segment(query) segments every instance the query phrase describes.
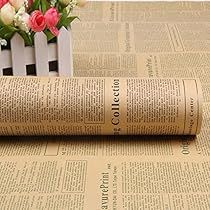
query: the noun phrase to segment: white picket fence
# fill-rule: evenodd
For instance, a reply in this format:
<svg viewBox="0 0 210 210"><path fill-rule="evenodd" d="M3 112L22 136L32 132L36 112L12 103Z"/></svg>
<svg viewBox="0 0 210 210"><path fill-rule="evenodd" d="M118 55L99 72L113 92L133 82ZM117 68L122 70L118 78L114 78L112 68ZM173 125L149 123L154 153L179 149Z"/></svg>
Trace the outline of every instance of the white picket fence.
<svg viewBox="0 0 210 210"><path fill-rule="evenodd" d="M35 75L38 76L73 76L73 70L72 47L72 42L71 29L68 30L62 27L57 38L57 43L47 43L47 39L46 35L42 32L35 34L34 41L34 47L24 45L24 41L20 35L16 33L11 40L10 45L11 43L11 49L6 49L2 50L0 45L0 76L2 76L4 69L12 68L12 76L23 76L27 75L26 66L35 64L35 70L36 68ZM57 71L50 71L49 66L49 62L53 61L57 61L58 65Z"/></svg>

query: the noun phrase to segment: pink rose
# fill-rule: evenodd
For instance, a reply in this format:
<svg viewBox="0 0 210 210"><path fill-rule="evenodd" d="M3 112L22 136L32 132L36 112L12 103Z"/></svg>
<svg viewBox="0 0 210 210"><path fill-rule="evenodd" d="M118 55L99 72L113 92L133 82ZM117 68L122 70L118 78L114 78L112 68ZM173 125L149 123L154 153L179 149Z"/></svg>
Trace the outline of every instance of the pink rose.
<svg viewBox="0 0 210 210"><path fill-rule="evenodd" d="M0 0L0 9L7 3L8 3L9 0Z"/></svg>
<svg viewBox="0 0 210 210"><path fill-rule="evenodd" d="M44 16L45 18L46 24L48 28L51 32L53 35L57 36L59 33L58 28L57 30L56 26L59 20L59 14L55 8L49 8L51 9L47 10Z"/></svg>
<svg viewBox="0 0 210 210"><path fill-rule="evenodd" d="M45 18L41 11L37 10L36 10L33 12L32 13L29 19L29 26L32 30L32 31L36 32L40 32L44 30L46 26L46 23Z"/></svg>

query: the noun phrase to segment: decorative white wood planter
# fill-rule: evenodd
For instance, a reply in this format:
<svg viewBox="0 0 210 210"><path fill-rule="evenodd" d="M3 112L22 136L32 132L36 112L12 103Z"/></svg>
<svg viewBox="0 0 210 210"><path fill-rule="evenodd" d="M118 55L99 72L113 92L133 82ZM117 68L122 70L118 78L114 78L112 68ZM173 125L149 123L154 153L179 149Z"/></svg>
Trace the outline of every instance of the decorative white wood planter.
<svg viewBox="0 0 210 210"><path fill-rule="evenodd" d="M4 70L8 69L12 70L12 76L23 76L27 75L27 66L35 64L35 70L34 75L41 76L73 76L73 69L72 46L72 42L71 29L68 30L62 27L59 34L57 38L57 43L47 43L47 38L43 32L36 33L34 39L34 47L24 45L24 41L19 34L15 34L11 40L10 45L11 43L11 49L6 49L2 50L0 45L0 76L3 75ZM57 67L58 67L57 71L50 71L50 63L53 63L53 61L57 61Z"/></svg>

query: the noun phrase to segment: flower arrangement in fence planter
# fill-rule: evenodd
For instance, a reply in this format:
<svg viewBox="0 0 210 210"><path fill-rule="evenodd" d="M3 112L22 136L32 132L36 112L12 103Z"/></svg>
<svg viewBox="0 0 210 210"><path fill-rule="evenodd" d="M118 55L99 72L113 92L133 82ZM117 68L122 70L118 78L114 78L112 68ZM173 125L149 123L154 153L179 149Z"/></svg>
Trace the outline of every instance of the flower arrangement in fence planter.
<svg viewBox="0 0 210 210"><path fill-rule="evenodd" d="M68 34L69 27L72 21L78 17L72 15L73 8L77 6L81 7L85 5L85 0L0 0L0 76L1 74L1 68L5 67L9 67L9 60L8 64L3 66L2 60L3 61L9 53L5 51L5 55L2 55L1 46L5 49L10 50L11 47L11 59L7 59L12 61L12 67L20 71L23 66L20 61L24 62L25 66L31 62L36 64L39 68L45 67L49 57L52 61L56 55L58 58L61 54L65 55L70 53L62 53L63 49L71 50L71 45ZM56 52L52 53L51 51L56 47L52 45L50 47L48 43L54 43L56 40L60 41L60 54ZM25 51L25 56L19 56L17 52L21 50ZM35 57L33 62L29 57ZM28 55L28 53L32 53L34 55ZM37 57L40 52L41 56ZM43 60L43 56L45 56L45 60ZM45 66L40 64L45 63ZM40 48L39 52L36 50ZM39 63L37 64L37 58ZM66 67L65 63L63 66ZM60 60L64 60L64 58Z"/></svg>

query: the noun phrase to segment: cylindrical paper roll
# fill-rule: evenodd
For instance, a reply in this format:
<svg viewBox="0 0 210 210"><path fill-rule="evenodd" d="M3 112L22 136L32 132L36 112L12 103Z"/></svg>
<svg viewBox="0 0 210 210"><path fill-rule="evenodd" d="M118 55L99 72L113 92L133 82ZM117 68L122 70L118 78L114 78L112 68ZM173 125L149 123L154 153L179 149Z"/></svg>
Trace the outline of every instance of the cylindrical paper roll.
<svg viewBox="0 0 210 210"><path fill-rule="evenodd" d="M197 79L137 78L65 78L13 77L0 77L0 135L101 135L145 135L176 134L193 135L200 132L202 117L202 96L200 83Z"/></svg>

